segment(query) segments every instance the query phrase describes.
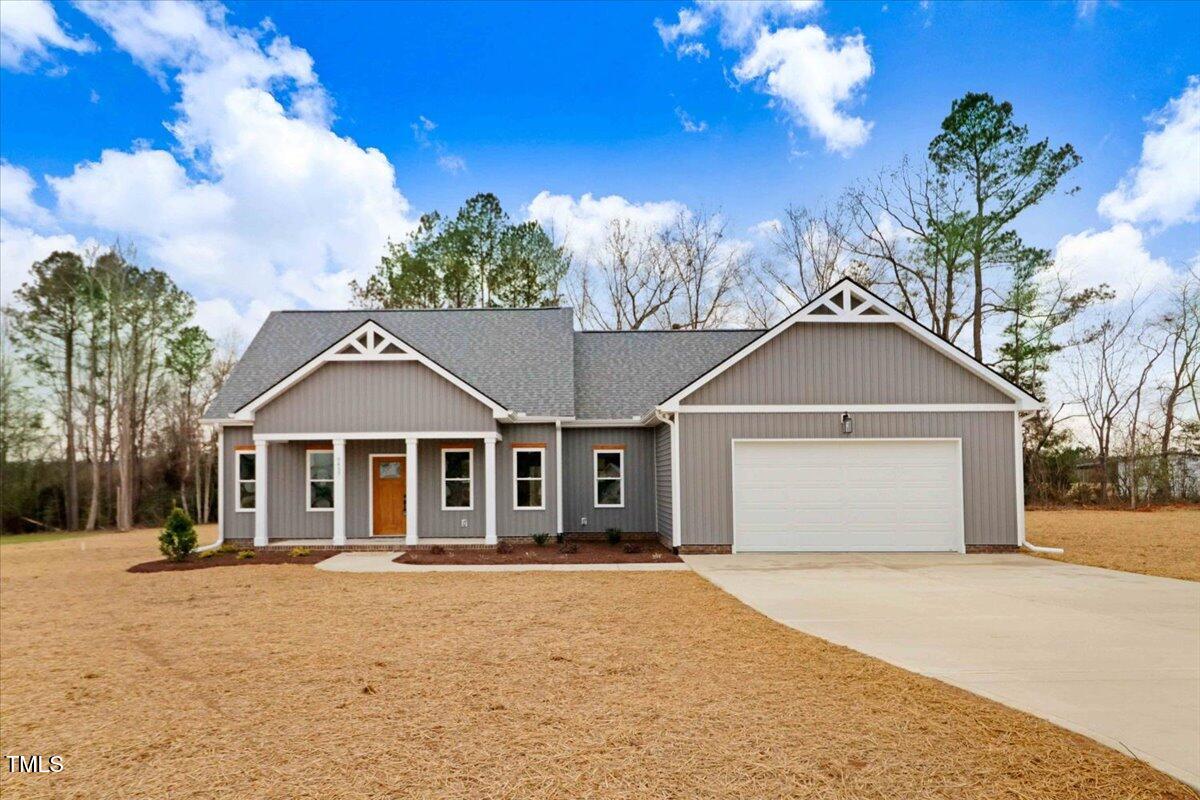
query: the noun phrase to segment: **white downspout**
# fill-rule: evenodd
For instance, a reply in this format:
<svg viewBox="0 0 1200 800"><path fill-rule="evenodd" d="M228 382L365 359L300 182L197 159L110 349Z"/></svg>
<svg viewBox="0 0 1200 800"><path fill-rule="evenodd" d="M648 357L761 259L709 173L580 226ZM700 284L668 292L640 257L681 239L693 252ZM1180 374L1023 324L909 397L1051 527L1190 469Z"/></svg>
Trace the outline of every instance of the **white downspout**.
<svg viewBox="0 0 1200 800"><path fill-rule="evenodd" d="M1014 412L1014 435L1017 508L1018 543L1019 547L1034 553L1053 554L1063 554L1063 548L1047 547L1030 544L1025 537L1025 508L1024 485L1023 444L1023 434L1021 412Z"/></svg>
<svg viewBox="0 0 1200 800"><path fill-rule="evenodd" d="M197 548L194 552L198 553L220 548L224 542L224 515L223 511L224 499L224 462L225 458L224 435L224 425L218 425L218 441L217 464L218 468L217 507L217 516L218 538L214 543Z"/></svg>

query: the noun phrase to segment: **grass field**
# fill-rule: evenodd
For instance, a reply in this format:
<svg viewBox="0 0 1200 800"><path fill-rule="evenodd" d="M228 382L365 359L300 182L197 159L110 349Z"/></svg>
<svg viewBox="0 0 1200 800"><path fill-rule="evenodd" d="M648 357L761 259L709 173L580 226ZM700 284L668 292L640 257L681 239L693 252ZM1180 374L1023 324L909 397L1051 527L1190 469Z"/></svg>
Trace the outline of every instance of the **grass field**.
<svg viewBox="0 0 1200 800"><path fill-rule="evenodd" d="M1026 515L1027 539L1033 544L1065 548L1064 554L1043 556L1063 561L1158 576L1200 581L1200 507L1134 511L1070 509L1030 510Z"/></svg>
<svg viewBox="0 0 1200 800"><path fill-rule="evenodd" d="M3 797L128 798L565 798L1083 798L1087 800L1192 797L1182 785L1122 754L1038 719L770 622L691 573L343 574L296 566L225 567L187 572L130 575L126 567L156 556L153 530L5 547L0 557L0 742L3 754L61 754L66 769L58 775L0 774Z"/></svg>
<svg viewBox="0 0 1200 800"><path fill-rule="evenodd" d="M0 534L0 546L52 541L59 541L104 535L108 532L68 531L70 532L63 532L27 533L13 534Z"/></svg>

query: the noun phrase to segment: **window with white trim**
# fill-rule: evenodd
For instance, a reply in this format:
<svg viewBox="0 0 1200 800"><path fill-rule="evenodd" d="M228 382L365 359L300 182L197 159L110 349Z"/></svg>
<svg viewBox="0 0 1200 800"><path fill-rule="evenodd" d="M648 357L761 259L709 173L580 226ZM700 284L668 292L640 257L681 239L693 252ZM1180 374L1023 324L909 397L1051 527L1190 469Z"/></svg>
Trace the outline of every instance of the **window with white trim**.
<svg viewBox="0 0 1200 800"><path fill-rule="evenodd" d="M236 455L236 473L237 479L236 510L240 512L253 512L256 507L256 455L254 451L238 451Z"/></svg>
<svg viewBox="0 0 1200 800"><path fill-rule="evenodd" d="M600 508L608 507L619 508L624 507L624 449L594 449L594 506Z"/></svg>
<svg viewBox="0 0 1200 800"><path fill-rule="evenodd" d="M513 447L513 486L514 510L545 510L544 489L544 475L545 447Z"/></svg>
<svg viewBox="0 0 1200 800"><path fill-rule="evenodd" d="M473 510L473 448L446 448L441 450L442 470L442 510Z"/></svg>
<svg viewBox="0 0 1200 800"><path fill-rule="evenodd" d="M332 450L307 450L307 511L332 511L334 507L334 458Z"/></svg>

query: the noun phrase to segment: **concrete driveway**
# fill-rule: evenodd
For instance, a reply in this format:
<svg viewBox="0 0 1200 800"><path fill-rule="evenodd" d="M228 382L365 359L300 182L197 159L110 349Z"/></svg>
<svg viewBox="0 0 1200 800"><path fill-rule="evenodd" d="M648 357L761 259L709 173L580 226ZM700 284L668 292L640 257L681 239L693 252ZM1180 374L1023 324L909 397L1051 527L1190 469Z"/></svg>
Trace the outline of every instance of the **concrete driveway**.
<svg viewBox="0 0 1200 800"><path fill-rule="evenodd" d="M685 560L698 573L762 613L786 625L1029 712L1131 754L1192 785L1200 788L1200 584L1048 561L1024 555L882 554L745 555L686 556Z"/></svg>

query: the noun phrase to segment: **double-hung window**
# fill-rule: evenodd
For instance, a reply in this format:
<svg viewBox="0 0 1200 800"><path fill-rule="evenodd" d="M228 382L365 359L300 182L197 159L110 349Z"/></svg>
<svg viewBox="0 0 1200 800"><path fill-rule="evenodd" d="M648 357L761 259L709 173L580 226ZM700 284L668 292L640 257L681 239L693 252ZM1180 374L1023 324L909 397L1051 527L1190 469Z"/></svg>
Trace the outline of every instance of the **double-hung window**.
<svg viewBox="0 0 1200 800"><path fill-rule="evenodd" d="M236 451L237 499L236 509L240 512L253 512L256 507L256 464L255 451Z"/></svg>
<svg viewBox="0 0 1200 800"><path fill-rule="evenodd" d="M545 448L540 446L514 446L513 451L513 474L514 478L513 493L515 510L545 510L544 489L544 474Z"/></svg>
<svg viewBox="0 0 1200 800"><path fill-rule="evenodd" d="M334 506L334 459L332 450L307 450L307 511L332 511Z"/></svg>
<svg viewBox="0 0 1200 800"><path fill-rule="evenodd" d="M624 507L624 448L606 448L596 447L594 451L594 506L600 508L606 507L619 508Z"/></svg>
<svg viewBox="0 0 1200 800"><path fill-rule="evenodd" d="M442 510L473 510L473 483L472 479L473 455L473 448L445 448L441 450L442 468Z"/></svg>

